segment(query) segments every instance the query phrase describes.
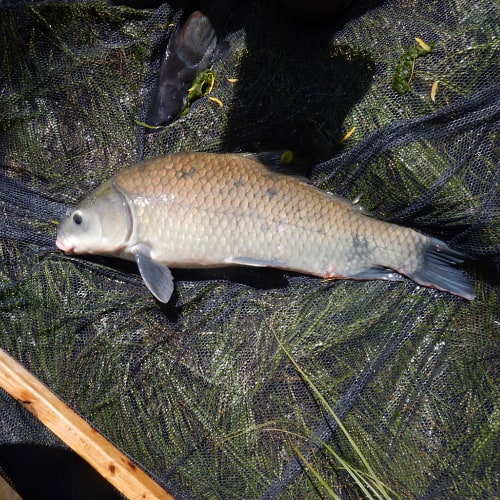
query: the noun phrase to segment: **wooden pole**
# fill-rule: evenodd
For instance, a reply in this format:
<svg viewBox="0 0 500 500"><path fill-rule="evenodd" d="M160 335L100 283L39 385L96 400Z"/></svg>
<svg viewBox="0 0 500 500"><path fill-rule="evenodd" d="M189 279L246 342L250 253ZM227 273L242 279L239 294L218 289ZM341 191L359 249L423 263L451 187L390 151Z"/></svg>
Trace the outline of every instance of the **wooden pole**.
<svg viewBox="0 0 500 500"><path fill-rule="evenodd" d="M20 403L71 448L93 467L118 490L129 499L137 499L150 500L154 499L169 500L175 500L142 470L70 408L35 377L4 351L0 348L0 386Z"/></svg>
<svg viewBox="0 0 500 500"><path fill-rule="evenodd" d="M22 500L21 496L12 488L2 476L0 476L0 498L3 500Z"/></svg>

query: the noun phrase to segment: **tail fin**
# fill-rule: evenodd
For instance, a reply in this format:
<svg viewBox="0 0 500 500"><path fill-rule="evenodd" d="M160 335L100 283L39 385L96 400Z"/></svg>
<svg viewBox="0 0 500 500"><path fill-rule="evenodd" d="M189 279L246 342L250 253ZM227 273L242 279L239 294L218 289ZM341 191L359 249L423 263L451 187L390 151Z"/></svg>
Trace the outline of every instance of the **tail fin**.
<svg viewBox="0 0 500 500"><path fill-rule="evenodd" d="M414 272L406 275L416 282L424 286L445 291L469 300L475 299L475 293L474 288L461 271L452 267L452 264L461 263L465 259L463 254L451 248L445 243L435 238L431 238L424 252L423 261L420 267Z"/></svg>

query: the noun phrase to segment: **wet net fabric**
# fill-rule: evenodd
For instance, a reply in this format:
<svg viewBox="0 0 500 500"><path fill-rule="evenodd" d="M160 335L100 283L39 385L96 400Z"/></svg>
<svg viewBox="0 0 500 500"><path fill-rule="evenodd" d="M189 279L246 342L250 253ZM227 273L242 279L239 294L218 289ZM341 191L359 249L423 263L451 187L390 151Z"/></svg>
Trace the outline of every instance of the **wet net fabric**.
<svg viewBox="0 0 500 500"><path fill-rule="evenodd" d="M189 112L158 133L148 133L136 123L145 120L163 48L177 25L190 13L176 2L142 10L100 2L4 2L0 7L0 345L178 498L322 498L327 492L318 477L344 498L358 498L364 494L324 444L360 470L363 465L343 432L311 388L311 381L339 417L377 475L393 493L405 498L491 498L498 490L498 335L500 330L499 47L499 10L494 1L360 1L332 22L311 28L290 17L278 2L218 2L208 8L224 45L211 66L216 78L213 92L194 103ZM407 281L324 281L302 275L259 269L173 270L176 290L170 303L163 307L149 294L134 265L113 259L65 257L54 245L57 222L77 201L119 169L147 157L179 151L237 152L292 149L316 185L360 202L374 216L414 228L441 239L469 257L461 267L475 286L477 297L472 303ZM0 447L26 443L57 447L63 445L2 391L0 401ZM415 44L415 37L437 44L430 54L415 61L409 91L401 97L391 86L400 56ZM287 351L310 380L305 380L290 360ZM434 102L430 90L438 80Z"/></svg>

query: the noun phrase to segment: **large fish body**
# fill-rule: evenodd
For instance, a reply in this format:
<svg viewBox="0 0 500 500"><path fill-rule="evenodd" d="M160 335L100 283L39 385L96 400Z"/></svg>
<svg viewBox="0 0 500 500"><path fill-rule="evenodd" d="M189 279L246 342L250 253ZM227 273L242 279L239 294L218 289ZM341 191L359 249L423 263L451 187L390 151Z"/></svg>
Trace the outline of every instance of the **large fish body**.
<svg viewBox="0 0 500 500"><path fill-rule="evenodd" d="M363 213L358 206L293 177L277 173L249 157L235 154L182 153L144 161L120 171L82 201L60 225L56 243L59 248L69 254L105 254L136 261L146 285L161 302L168 302L173 290L173 281L168 267L187 267L241 265L276 267L326 278L380 279L399 280L406 276L425 286L437 288L472 300L475 291L460 271L451 265L462 260L462 255L442 242L410 229L378 220Z"/></svg>
<svg viewBox="0 0 500 500"><path fill-rule="evenodd" d="M186 105L188 91L197 75L208 68L217 43L216 33L209 19L201 11L195 11L187 20L182 27L173 34L167 46L160 68L160 72L146 120L149 125L155 127L166 125L174 120Z"/></svg>

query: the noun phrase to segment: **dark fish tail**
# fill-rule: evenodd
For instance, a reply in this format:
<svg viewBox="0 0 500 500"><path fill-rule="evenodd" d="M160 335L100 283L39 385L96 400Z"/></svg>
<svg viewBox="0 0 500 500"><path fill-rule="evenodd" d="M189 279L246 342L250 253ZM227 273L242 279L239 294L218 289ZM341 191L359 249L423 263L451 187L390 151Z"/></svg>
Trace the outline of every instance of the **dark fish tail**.
<svg viewBox="0 0 500 500"><path fill-rule="evenodd" d="M475 299L475 292L474 288L461 271L453 267L454 264L463 262L464 256L462 253L451 248L445 243L435 238L430 238L428 243L424 248L422 263L413 273L404 273L410 278L421 285L445 291L469 300Z"/></svg>

